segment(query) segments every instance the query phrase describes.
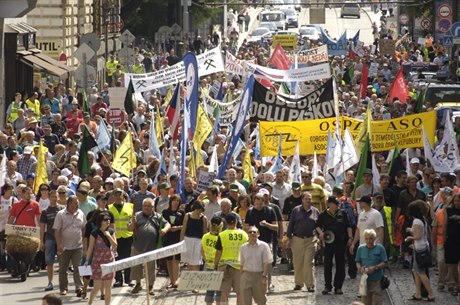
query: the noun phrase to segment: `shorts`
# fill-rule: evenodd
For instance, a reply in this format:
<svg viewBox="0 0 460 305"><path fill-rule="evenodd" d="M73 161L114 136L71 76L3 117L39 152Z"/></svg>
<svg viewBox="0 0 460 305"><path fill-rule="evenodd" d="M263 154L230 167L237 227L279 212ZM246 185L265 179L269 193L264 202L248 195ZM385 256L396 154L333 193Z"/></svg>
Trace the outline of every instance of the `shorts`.
<svg viewBox="0 0 460 305"><path fill-rule="evenodd" d="M186 250L182 255L182 261L190 265L201 265L202 261L201 250L201 239L197 238L194 238L185 236L184 241L186 245Z"/></svg>
<svg viewBox="0 0 460 305"><path fill-rule="evenodd" d="M179 254L171 256L165 258L167 262L168 261L176 260L180 261L181 259L181 255Z"/></svg>
<svg viewBox="0 0 460 305"><path fill-rule="evenodd" d="M235 269L228 265L224 265L226 266L221 266L217 269L220 271L224 271L224 274L221 286L221 291L227 292L231 292L233 287L233 289L234 293L239 293L240 291L240 279L241 275L240 270Z"/></svg>
<svg viewBox="0 0 460 305"><path fill-rule="evenodd" d="M47 239L46 241L45 239L45 263L48 265L54 264L55 262L55 258L57 254L57 245L55 240L51 239Z"/></svg>

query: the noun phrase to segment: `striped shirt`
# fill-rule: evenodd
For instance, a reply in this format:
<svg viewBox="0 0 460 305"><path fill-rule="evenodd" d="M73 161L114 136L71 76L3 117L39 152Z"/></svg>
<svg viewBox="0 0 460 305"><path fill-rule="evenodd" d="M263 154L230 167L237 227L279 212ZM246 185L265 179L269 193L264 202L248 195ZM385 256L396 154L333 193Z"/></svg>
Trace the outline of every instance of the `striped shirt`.
<svg viewBox="0 0 460 305"><path fill-rule="evenodd" d="M312 184L307 186L308 185L303 184L301 187L302 192L309 192L312 196L312 206L316 208L321 212L322 212L324 208L326 203L326 198L327 200L325 193L323 189L320 185L313 183Z"/></svg>

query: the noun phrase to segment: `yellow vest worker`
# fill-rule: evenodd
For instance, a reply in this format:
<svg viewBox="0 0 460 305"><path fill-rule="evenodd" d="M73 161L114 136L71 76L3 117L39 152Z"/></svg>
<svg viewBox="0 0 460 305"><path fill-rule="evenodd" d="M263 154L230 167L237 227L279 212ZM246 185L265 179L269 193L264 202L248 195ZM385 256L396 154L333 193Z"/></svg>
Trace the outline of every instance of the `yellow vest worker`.
<svg viewBox="0 0 460 305"><path fill-rule="evenodd" d="M107 74L108 76L112 76L113 74L116 70L117 69L117 65L119 64L118 60L117 60L111 55L109 60L106 62L106 66Z"/></svg>
<svg viewBox="0 0 460 305"><path fill-rule="evenodd" d="M211 225L210 232L206 233L202 238L202 247L203 261L204 259L206 269L213 270L216 250L215 246L217 242L218 238L223 226L222 218L218 217L219 216L214 216L211 220Z"/></svg>
<svg viewBox="0 0 460 305"><path fill-rule="evenodd" d="M20 109L22 105L22 102L17 103L16 101L12 101L7 111L8 117L8 122L11 123L13 123L18 117L18 113L17 115L18 109Z"/></svg>
<svg viewBox="0 0 460 305"><path fill-rule="evenodd" d="M236 216L232 213L231 213L225 217L228 225L228 229L220 233L218 239L216 243L216 249L218 253L216 253L216 259L217 264L213 267L226 265L230 266L235 269L240 270L239 253L241 247L244 243L248 241L248 237L246 232L240 229L236 229ZM235 220L232 226L230 221L227 220L227 218L232 220L231 221Z"/></svg>
<svg viewBox="0 0 460 305"><path fill-rule="evenodd" d="M132 203L123 202L120 210L120 205L112 204L108 206L108 210L113 213L115 221L116 235L116 239L123 238L128 238L133 236L133 232L128 231L128 225L133 215L134 208Z"/></svg>
<svg viewBox="0 0 460 305"><path fill-rule="evenodd" d="M37 118L41 118L40 103L38 99L38 94L37 96L35 92L30 98L25 101L27 109L33 109L35 114L36 114Z"/></svg>
<svg viewBox="0 0 460 305"><path fill-rule="evenodd" d="M141 74L145 73L144 70L144 65L140 63L138 64L133 64L132 67L132 72L135 74Z"/></svg>

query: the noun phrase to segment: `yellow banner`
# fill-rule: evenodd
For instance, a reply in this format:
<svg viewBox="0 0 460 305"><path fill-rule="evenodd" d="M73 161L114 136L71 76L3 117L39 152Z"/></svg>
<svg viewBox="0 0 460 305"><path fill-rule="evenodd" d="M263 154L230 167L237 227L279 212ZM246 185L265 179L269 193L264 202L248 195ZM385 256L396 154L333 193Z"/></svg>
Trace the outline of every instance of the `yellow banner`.
<svg viewBox="0 0 460 305"><path fill-rule="evenodd" d="M279 35L273 35L272 40L272 48L276 47L277 43L278 43L282 46L284 50L292 50L297 48L297 35L293 34L281 34Z"/></svg>
<svg viewBox="0 0 460 305"><path fill-rule="evenodd" d="M267 122L263 121L259 122L260 130L261 156L276 156L278 152L279 135L282 133L282 151L283 155L293 155L297 140L300 140L300 154L304 155L316 153L322 154L326 153L328 133L329 129L332 134L335 130L336 118L327 118L327 119L287 122ZM434 138L436 126L436 111L431 111L390 120L371 121L371 146L373 152L387 151L393 149L397 141L399 149L406 148L410 148L423 147L422 124L425 129L431 144L434 142ZM356 138L363 121L354 119L347 117L340 117L339 121L343 131L348 127L354 139Z"/></svg>

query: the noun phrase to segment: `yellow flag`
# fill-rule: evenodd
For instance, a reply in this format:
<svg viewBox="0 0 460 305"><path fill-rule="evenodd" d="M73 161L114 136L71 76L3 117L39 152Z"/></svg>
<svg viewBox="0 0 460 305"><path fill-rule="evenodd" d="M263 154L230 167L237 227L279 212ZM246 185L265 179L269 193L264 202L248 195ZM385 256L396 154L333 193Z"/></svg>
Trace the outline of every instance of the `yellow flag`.
<svg viewBox="0 0 460 305"><path fill-rule="evenodd" d="M129 178L131 170L137 167L137 162L136 157L134 151L132 137L131 133L128 131L126 136L123 140L119 148L116 150L112 165L112 168L118 171Z"/></svg>
<svg viewBox="0 0 460 305"><path fill-rule="evenodd" d="M197 178L196 171L196 164L193 152L193 149L191 149L190 159L189 160L188 167L190 171L189 170L190 177L195 178ZM198 153L197 154L198 156Z"/></svg>
<svg viewBox="0 0 460 305"><path fill-rule="evenodd" d="M34 183L34 193L37 194L39 190L41 184L48 184L49 180L48 181L48 176L46 168L45 151L42 140L40 140L37 158L38 159L37 164L36 173L36 177Z"/></svg>
<svg viewBox="0 0 460 305"><path fill-rule="evenodd" d="M357 137L355 140L355 144L358 155L360 155L365 144L367 135L369 134L369 139L372 139L370 132L371 130L371 125L372 115L370 107L367 107L367 109L365 119L362 124Z"/></svg>
<svg viewBox="0 0 460 305"><path fill-rule="evenodd" d="M159 110L155 112L155 128L158 144L158 145L160 148L163 144L163 119L160 114L160 112Z"/></svg>
<svg viewBox="0 0 460 305"><path fill-rule="evenodd" d="M193 142L196 153L196 166L199 167L204 164L201 154L201 147L213 129L213 126L201 104L199 103L197 113L197 119L196 128L193 139Z"/></svg>
<svg viewBox="0 0 460 305"><path fill-rule="evenodd" d="M170 86L168 89L167 93L164 100L164 105L165 107L168 106L173 95L174 90L173 86Z"/></svg>
<svg viewBox="0 0 460 305"><path fill-rule="evenodd" d="M243 163L243 167L244 175L243 179L249 181L249 183L252 183L253 179L253 173L252 169L251 164L250 150L249 147L246 147L246 151Z"/></svg>

